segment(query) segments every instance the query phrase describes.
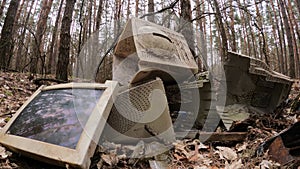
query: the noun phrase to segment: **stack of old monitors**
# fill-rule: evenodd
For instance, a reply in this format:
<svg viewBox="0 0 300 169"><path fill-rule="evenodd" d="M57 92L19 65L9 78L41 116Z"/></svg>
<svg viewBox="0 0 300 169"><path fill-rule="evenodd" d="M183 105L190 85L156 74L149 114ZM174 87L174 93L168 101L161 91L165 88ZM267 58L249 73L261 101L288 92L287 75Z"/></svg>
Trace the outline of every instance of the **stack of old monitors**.
<svg viewBox="0 0 300 169"><path fill-rule="evenodd" d="M104 84L88 83L75 83L61 84L47 87L43 86L39 88L19 110L1 131L0 136L0 143L6 147L13 151L41 161L61 166L66 166L78 168L88 168L90 164L90 157L93 155L107 119L112 107L113 94L117 88L117 82L108 81Z"/></svg>

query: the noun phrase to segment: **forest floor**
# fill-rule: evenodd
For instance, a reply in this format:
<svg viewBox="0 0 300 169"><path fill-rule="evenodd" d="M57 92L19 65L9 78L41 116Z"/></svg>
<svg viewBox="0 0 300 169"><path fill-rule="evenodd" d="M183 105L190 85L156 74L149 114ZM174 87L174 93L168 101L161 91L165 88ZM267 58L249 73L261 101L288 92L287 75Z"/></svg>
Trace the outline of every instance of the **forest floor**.
<svg viewBox="0 0 300 169"><path fill-rule="evenodd" d="M185 168L204 169L209 168L213 169L220 168L230 169L245 168L271 169L272 168L298 168L297 163L293 162L282 165L277 162L271 160L270 155L267 151L263 152L258 156L256 152L260 145L273 136L292 125L299 119L300 111L292 112L290 109L290 104L287 103L279 107L272 113L261 114L256 112L251 112L250 118L244 124L248 126L242 128L247 133L247 137L242 142L217 142L201 143L197 138L178 140L173 144L174 146L167 152L158 156L150 158L142 158L134 159L127 156L131 152L136 150L139 145L134 146L122 145L112 143L108 143L98 147L92 159L92 163L90 168L94 169L101 168L146 168L161 169L163 164L168 168ZM30 74L18 73L8 73L0 72L0 127L3 128L17 110L32 94L38 87L33 82L33 78ZM48 169L57 167L30 159L11 152L0 145L0 168L7 169L13 168L36 169L44 168ZM289 100L295 100L295 98L300 91L296 87L292 89ZM116 154L116 150L126 152L121 155Z"/></svg>

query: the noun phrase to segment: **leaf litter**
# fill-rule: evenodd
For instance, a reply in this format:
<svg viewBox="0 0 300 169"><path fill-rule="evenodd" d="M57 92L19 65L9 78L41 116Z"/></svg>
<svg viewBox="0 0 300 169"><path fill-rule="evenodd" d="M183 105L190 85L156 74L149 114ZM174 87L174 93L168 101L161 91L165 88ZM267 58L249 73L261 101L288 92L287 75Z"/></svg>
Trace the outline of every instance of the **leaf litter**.
<svg viewBox="0 0 300 169"><path fill-rule="evenodd" d="M234 131L241 129L248 132L248 135L244 142L236 143L231 143L213 142L203 143L196 139L186 139L178 140L173 143L173 147L168 151L158 156L141 158L143 154L150 149L155 152L154 144L157 148L160 143L152 143L152 150L148 143L139 142L137 145L124 145L107 142L99 146L92 159L92 163L90 168L94 169L107 168L147 168L160 169L171 168L213 169L220 168L228 169L247 168L261 168L266 169L277 168L298 167L292 164L288 166L282 166L278 163L271 160L267 151L258 156L256 155L256 151L260 144L291 125L299 119L300 112L296 109L295 111L291 111L291 104L297 101L299 93L299 88L296 84L292 90L287 102L281 106L273 113L260 114L249 110L249 118L245 121L232 124L231 130ZM0 129L9 121L12 116L19 108L32 94L38 87L33 82L30 74L20 73L14 73L0 72ZM0 168L8 169L15 168L40 168L41 164L35 166L31 160L25 157L19 156L6 150L3 146L0 146ZM42 168L50 169L54 167L44 163Z"/></svg>

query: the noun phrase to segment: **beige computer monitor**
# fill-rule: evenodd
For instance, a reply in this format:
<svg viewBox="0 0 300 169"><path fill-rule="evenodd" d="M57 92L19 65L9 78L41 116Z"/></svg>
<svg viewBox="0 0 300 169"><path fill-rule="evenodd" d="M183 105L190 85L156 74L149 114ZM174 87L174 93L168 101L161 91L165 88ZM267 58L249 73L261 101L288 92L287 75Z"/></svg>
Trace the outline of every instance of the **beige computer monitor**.
<svg viewBox="0 0 300 169"><path fill-rule="evenodd" d="M108 124L105 129L105 132L103 132L103 139L109 141L118 143L133 144L137 144L141 140L146 142L161 141L165 144L171 143L175 141L175 136L172 124L172 120L169 112L169 108L162 79L156 78L155 80L151 80L147 82L137 86L133 86L130 88L118 93L114 101L114 105L107 121ZM161 153L166 150L156 150Z"/></svg>
<svg viewBox="0 0 300 169"><path fill-rule="evenodd" d="M43 86L39 88L17 112L4 128L0 131L0 143L15 152L46 162L62 166L70 166L76 168L88 168L90 164L90 159L93 155L97 144L113 104L113 95L116 91L117 87L117 82L108 81L104 84L88 83L72 83L56 85L47 87ZM78 122L82 123L82 131L77 123L69 119L75 119L74 112L78 115ZM57 96L58 103L50 98L55 93L62 96ZM93 97L83 93L91 93L96 93ZM57 126L56 119L59 119L61 126ZM64 106L69 105L65 111L60 101ZM87 101L81 104L82 101L91 99L93 101ZM72 102L69 98L76 99ZM74 144L67 145L70 141ZM43 106L46 106L45 110L42 110ZM54 107L49 106L49 110L47 105L53 105ZM50 123L53 127L48 128ZM46 118L49 121L43 122ZM60 136L55 140L56 135ZM18 129L13 125L18 125ZM97 95L101 92L101 96ZM79 104L77 108L75 104ZM39 125L33 126L36 124L43 124ZM38 101L44 98L44 100ZM72 103L74 106L72 109ZM32 111L33 109L38 111ZM44 103L49 102L50 104ZM65 112L66 116L63 115Z"/></svg>

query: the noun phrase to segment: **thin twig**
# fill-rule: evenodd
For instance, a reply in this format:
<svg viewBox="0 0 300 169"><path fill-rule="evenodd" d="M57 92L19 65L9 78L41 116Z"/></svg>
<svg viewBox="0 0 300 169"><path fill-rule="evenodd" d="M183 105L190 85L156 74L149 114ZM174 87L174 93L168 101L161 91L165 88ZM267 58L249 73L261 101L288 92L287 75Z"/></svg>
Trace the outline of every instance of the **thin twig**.
<svg viewBox="0 0 300 169"><path fill-rule="evenodd" d="M164 8L162 8L162 9L155 12L153 12L145 14L139 18L141 19L145 18L147 16L151 16L156 14L161 13L169 9L171 9L175 7L175 6L179 1L180 0L176 0L173 2L168 6Z"/></svg>

